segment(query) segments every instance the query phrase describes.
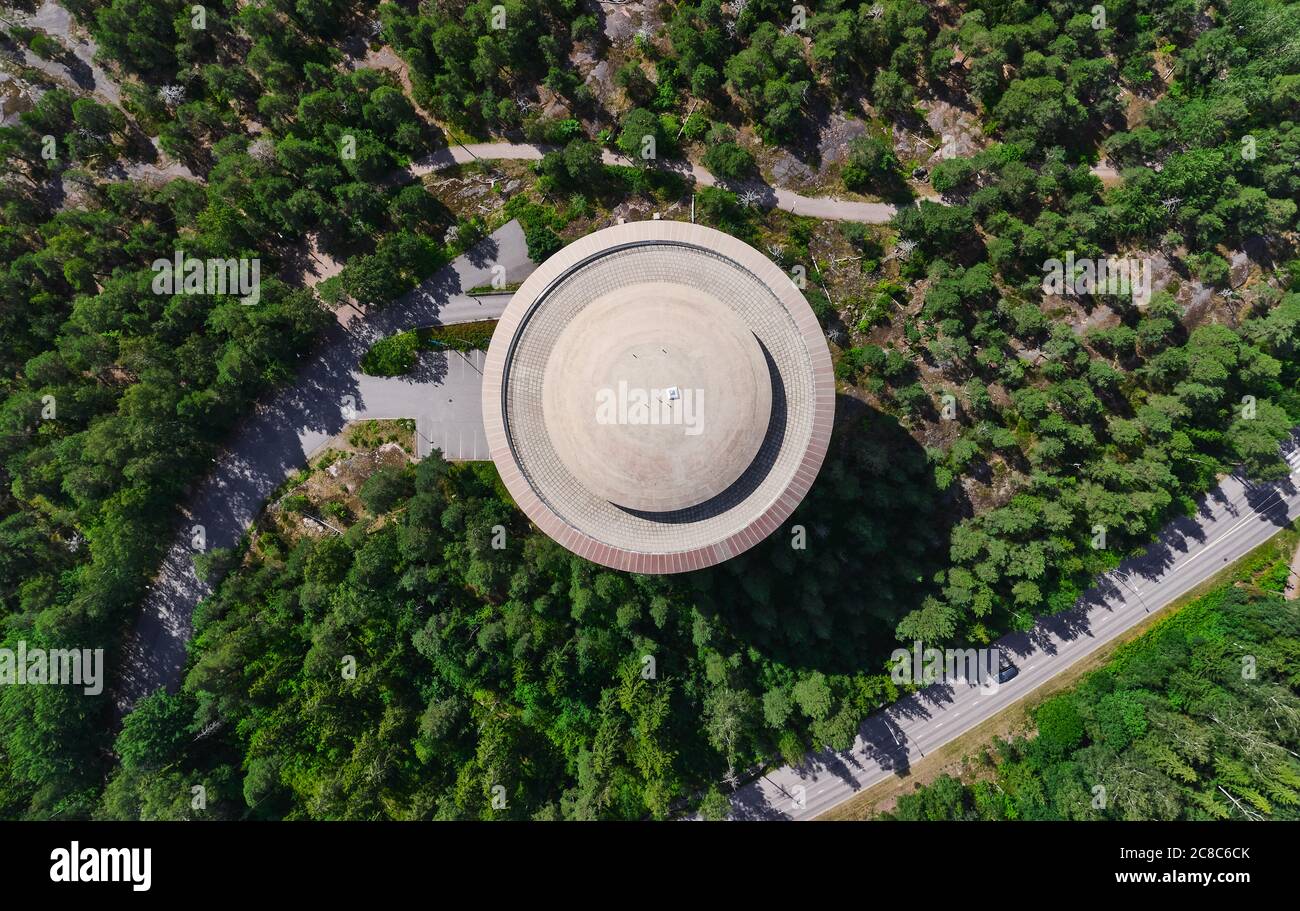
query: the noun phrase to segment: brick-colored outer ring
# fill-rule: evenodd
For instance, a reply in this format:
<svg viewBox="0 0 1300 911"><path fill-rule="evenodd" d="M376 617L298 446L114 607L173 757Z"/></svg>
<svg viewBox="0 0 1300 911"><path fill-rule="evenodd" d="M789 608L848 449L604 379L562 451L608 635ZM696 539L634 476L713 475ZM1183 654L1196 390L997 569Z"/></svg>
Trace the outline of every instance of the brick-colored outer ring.
<svg viewBox="0 0 1300 911"><path fill-rule="evenodd" d="M826 453L834 421L835 385L830 355L820 325L799 289L781 269L751 246L725 233L700 225L664 220L649 220L613 226L583 237L552 256L526 279L509 302L493 335L483 370L483 414L489 451L503 481L519 507L541 530L571 551L591 561L620 570L653 574L684 572L715 565L754 546L778 528L802 500L816 478ZM717 253L743 267L765 284L789 312L805 345L813 369L815 413L807 448L789 483L765 510L738 532L709 545L673 552L642 552L610 546L582 532L554 512L538 497L521 472L508 440L503 409L502 384L511 343L536 299L558 278L575 265L603 251L629 244L658 241L688 244Z"/></svg>

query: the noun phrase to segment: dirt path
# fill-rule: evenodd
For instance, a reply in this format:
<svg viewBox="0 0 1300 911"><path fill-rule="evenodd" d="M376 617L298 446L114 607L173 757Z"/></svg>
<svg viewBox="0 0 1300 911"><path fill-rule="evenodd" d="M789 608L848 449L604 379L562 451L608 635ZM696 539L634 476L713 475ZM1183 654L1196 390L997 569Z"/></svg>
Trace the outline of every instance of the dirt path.
<svg viewBox="0 0 1300 911"><path fill-rule="evenodd" d="M121 96L120 86L101 68L92 60L97 48L93 38L80 39L72 34L73 22L71 14L61 6L49 0L45 0L32 14L18 13L16 17L21 24L43 31L57 38L78 60L86 72L80 78L64 65L41 59L24 48L25 62L57 78L66 79L81 88L99 96L105 101L115 106L120 106Z"/></svg>
<svg viewBox="0 0 1300 911"><path fill-rule="evenodd" d="M797 214L827 220L855 221L876 224L887 223L897 210L890 204L849 201L828 197L809 197L756 181L723 182L700 165L689 161L667 160L656 162L655 166L694 181L697 186L722 186L737 192L747 203L765 208L777 208ZM420 176L457 164L495 160L538 160L554 147L533 144L500 142L488 143L457 144L433 153L413 163L408 170L413 176ZM602 160L606 165L632 166L634 161L607 150L602 152Z"/></svg>

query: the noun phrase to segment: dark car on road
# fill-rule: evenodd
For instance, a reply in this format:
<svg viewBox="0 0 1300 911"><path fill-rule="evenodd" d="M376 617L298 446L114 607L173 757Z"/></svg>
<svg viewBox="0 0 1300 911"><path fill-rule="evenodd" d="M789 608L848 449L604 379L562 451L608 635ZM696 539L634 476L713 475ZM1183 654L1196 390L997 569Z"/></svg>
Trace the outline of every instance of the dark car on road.
<svg viewBox="0 0 1300 911"><path fill-rule="evenodd" d="M998 683L1004 683L1012 679L1017 676L1019 672L1019 668L1015 665L1011 663L1007 663L999 672L997 678Z"/></svg>

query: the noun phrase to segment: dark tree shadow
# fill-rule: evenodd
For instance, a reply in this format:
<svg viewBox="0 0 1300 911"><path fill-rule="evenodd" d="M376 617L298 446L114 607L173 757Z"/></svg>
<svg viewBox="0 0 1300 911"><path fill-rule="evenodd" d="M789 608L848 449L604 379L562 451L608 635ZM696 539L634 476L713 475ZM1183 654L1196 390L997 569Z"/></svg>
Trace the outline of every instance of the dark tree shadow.
<svg viewBox="0 0 1300 911"><path fill-rule="evenodd" d="M834 673L879 671L895 645L894 625L934 590L930 580L946 563L950 527L971 509L963 496L937 490L924 451L895 419L853 398L837 398L837 426L817 481L791 517L758 546L720 565L679 578L701 610L720 617L735 636L773 660L791 667ZM805 549L796 549L797 537L803 537Z"/></svg>

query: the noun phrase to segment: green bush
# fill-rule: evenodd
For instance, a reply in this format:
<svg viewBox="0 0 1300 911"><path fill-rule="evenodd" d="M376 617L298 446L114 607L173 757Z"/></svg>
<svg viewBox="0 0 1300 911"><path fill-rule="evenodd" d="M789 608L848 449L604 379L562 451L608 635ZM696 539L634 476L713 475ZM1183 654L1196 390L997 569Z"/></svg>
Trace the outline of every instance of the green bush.
<svg viewBox="0 0 1300 911"><path fill-rule="evenodd" d="M1199 254L1194 254L1187 257L1187 263L1193 273L1199 280L1208 285L1223 287L1229 283L1230 273L1229 263L1222 257L1209 251Z"/></svg>
<svg viewBox="0 0 1300 911"><path fill-rule="evenodd" d="M942 161L935 165L930 174L930 184L938 193L948 193L970 180L975 175L975 169L970 159L964 158L953 158Z"/></svg>
<svg viewBox="0 0 1300 911"><path fill-rule="evenodd" d="M897 180L898 160L889 145L880 139L872 137L861 137L852 143L849 158L842 171L842 176L845 186L851 190L860 191L874 187L878 188L892 180Z"/></svg>
<svg viewBox="0 0 1300 911"><path fill-rule="evenodd" d="M377 516L386 513L411 496L414 491L413 479L409 471L390 468L381 468L369 477L361 486L358 496L369 513Z"/></svg>
<svg viewBox="0 0 1300 911"><path fill-rule="evenodd" d="M564 241L548 226L543 224L533 226L525 229L525 238L529 256L534 262L541 263L564 247Z"/></svg>
<svg viewBox="0 0 1300 911"><path fill-rule="evenodd" d="M1039 733L1038 742L1041 748L1051 757L1058 759L1066 755L1077 747L1083 739L1084 733L1083 722L1071 698L1067 695L1061 695L1048 700L1039 707L1036 714L1036 721Z"/></svg>
<svg viewBox="0 0 1300 911"><path fill-rule="evenodd" d="M546 142L555 145L563 145L583 135L582 125L578 120L571 118L566 118L547 122L543 128L543 134Z"/></svg>
<svg viewBox="0 0 1300 911"><path fill-rule="evenodd" d="M712 224L725 232L742 239L752 238L756 233L756 228L752 221L750 211L741 204L736 194L719 188L706 187L699 190L696 196L697 211L702 221Z"/></svg>
<svg viewBox="0 0 1300 911"><path fill-rule="evenodd" d="M46 60L58 60L63 56L64 50L61 44L44 33L37 33L32 37L29 46L33 53Z"/></svg>
<svg viewBox="0 0 1300 911"><path fill-rule="evenodd" d="M584 14L576 17L571 24L571 36L576 41L584 40L595 37L600 33L600 26L596 16L589 14Z"/></svg>
<svg viewBox="0 0 1300 911"><path fill-rule="evenodd" d="M733 142L724 142L710 147L703 156L703 164L714 174L725 179L735 179L751 175L755 168L755 161L753 156L748 150Z"/></svg>
<svg viewBox="0 0 1300 911"><path fill-rule="evenodd" d="M660 121L653 113L644 109L638 108L632 110L625 116L617 142L618 150L635 162L643 163L642 154L646 137L653 137L656 157L665 154L665 144Z"/></svg>
<svg viewBox="0 0 1300 911"><path fill-rule="evenodd" d="M282 508L287 512L302 513L306 512L310 507L310 501L308 497L302 494L291 494L283 499L281 503Z"/></svg>
<svg viewBox="0 0 1300 911"><path fill-rule="evenodd" d="M399 376L409 374L415 367L419 345L419 340L415 332L404 332L378 341L366 352L361 361L361 368L365 374L373 376Z"/></svg>
<svg viewBox="0 0 1300 911"><path fill-rule="evenodd" d="M689 115L684 122L683 137L689 142L695 142L702 138L708 131L710 127L710 122L707 116L697 111Z"/></svg>
<svg viewBox="0 0 1300 911"><path fill-rule="evenodd" d="M346 504L336 501L329 501L323 505L322 511L325 515L343 522L351 521L352 515Z"/></svg>

